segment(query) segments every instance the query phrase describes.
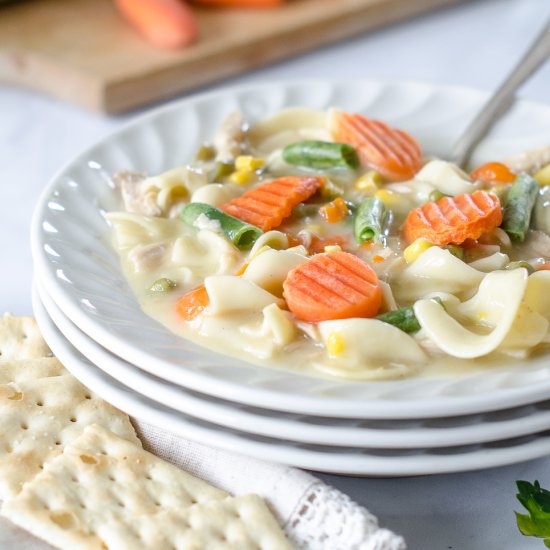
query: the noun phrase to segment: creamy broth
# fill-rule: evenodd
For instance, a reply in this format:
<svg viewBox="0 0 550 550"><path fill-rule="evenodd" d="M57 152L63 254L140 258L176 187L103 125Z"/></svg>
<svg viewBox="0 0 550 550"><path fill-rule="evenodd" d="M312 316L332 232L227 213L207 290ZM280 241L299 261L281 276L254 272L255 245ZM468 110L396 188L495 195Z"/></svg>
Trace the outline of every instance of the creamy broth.
<svg viewBox="0 0 550 550"><path fill-rule="evenodd" d="M452 198L483 191L505 205L513 183L475 179L448 163L433 158L401 182L381 175L361 159L360 166L317 169L284 161L282 150L289 145L309 139L334 142L334 114L295 109L282 112L244 131L243 120L232 118L215 138L216 147L200 151L201 160L153 177L125 173L116 176L127 210L106 214L113 229L113 246L120 255L123 272L143 310L178 335L216 351L256 363L318 375L360 380L430 375L446 376L524 362L529 356L547 353L550 340L550 271L542 269L550 259L550 237L537 226L531 226L523 243L515 243L499 223L474 239L446 245L405 240L403 227L409 222L409 212L447 196ZM376 274L382 300L374 317L326 318L312 322L289 308L283 288L290 274L320 255L329 256L342 250L358 258ZM298 204L275 229L254 233L254 246L237 246L218 219L208 210L190 222L177 216L187 204L210 205L218 209L251 189L285 176L322 178L318 189ZM361 241L358 237L356 219L365 199L375 199L384 209L380 235ZM178 305L183 296L204 284L208 303L190 318L183 319ZM545 228L550 210L537 195L540 225ZM408 308L420 330L404 329L404 308ZM399 311L397 324L376 317L390 311Z"/></svg>

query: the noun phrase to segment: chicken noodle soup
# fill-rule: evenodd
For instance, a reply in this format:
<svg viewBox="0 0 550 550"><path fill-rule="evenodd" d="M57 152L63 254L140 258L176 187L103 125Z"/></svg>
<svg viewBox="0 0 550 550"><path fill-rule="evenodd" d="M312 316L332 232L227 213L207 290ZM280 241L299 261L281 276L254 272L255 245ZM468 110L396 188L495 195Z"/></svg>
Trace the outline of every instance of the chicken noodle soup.
<svg viewBox="0 0 550 550"><path fill-rule="evenodd" d="M350 379L389 378L438 371L455 374L463 370L498 365L548 351L550 332L550 168L540 161L548 152L479 166L470 174L443 160L425 158L417 141L408 133L364 116L332 109L326 112L291 107L250 126L238 112L228 117L210 143L202 145L188 164L156 176L124 171L114 175L126 209L106 214L126 277L144 310L177 334L217 351L268 365Z"/></svg>

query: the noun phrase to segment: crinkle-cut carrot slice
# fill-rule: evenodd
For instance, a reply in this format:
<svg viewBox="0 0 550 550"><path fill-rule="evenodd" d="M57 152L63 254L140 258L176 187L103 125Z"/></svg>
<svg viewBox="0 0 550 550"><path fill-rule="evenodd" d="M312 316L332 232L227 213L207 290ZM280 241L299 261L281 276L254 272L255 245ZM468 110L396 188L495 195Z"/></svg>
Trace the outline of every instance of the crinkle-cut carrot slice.
<svg viewBox="0 0 550 550"><path fill-rule="evenodd" d="M468 239L476 239L500 225L502 221L502 209L498 197L485 191L478 190L471 194L464 194L453 197L444 197L434 202L429 202L409 212L404 227L404 235L407 242L412 242L418 238L425 238L434 245L461 244Z"/></svg>
<svg viewBox="0 0 550 550"><path fill-rule="evenodd" d="M290 310L298 319L309 322L358 317L372 317L377 314L382 302L382 294L377 275L371 267L356 256L347 252L339 251L328 254L318 254L291 271L283 283L284 297Z"/></svg>
<svg viewBox="0 0 550 550"><path fill-rule="evenodd" d="M388 179L394 181L411 179L421 167L423 158L421 149L417 141L407 133L399 129L392 128L384 122L367 118L360 114L341 112L335 115L335 122L334 137L336 141L347 143L356 148L362 165L368 168L374 169Z"/></svg>
<svg viewBox="0 0 550 550"><path fill-rule="evenodd" d="M221 206L222 211L241 220L256 226L264 231L268 231L281 225L282 221L289 216L297 205L311 197L322 185L325 179L317 177L282 177L260 185L246 192L242 195Z"/></svg>
<svg viewBox="0 0 550 550"><path fill-rule="evenodd" d="M190 322L197 318L208 306L210 302L206 288L203 284L181 296L176 303L176 311L183 320Z"/></svg>

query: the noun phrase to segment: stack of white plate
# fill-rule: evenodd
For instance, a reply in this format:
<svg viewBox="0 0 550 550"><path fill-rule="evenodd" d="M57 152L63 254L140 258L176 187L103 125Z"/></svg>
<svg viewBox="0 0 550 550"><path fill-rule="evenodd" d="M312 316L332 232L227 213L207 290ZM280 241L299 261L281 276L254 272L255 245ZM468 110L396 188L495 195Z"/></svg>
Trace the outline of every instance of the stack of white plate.
<svg viewBox="0 0 550 550"><path fill-rule="evenodd" d="M353 382L311 377L288 371L270 369L214 353L176 336L142 312L122 276L116 253L111 248L102 212L120 209L120 199L109 175L124 168L156 173L186 162L201 142L206 141L226 114L239 107L253 121L292 104L322 109L332 105L383 119L412 132L430 153L444 155L484 99L484 93L469 89L405 83L307 81L242 87L199 96L159 109L123 128L66 165L49 184L36 209L32 231L32 243L35 271L34 313L50 347L76 377L107 400L137 418L193 440L264 459L322 471L367 475L411 475L460 471L506 464L541 456L550 452L550 400L550 361L545 356L527 361L520 367L490 368L444 377L421 377L395 381ZM499 159L507 154L550 143L550 108L520 101L478 150L477 160Z"/></svg>

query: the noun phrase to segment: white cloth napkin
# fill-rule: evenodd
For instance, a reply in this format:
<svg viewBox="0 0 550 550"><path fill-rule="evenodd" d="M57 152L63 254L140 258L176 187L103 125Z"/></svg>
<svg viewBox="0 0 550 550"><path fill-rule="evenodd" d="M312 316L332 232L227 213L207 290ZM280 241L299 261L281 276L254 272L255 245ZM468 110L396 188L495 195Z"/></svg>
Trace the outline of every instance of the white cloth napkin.
<svg viewBox="0 0 550 550"><path fill-rule="evenodd" d="M404 550L406 546L403 538L386 529L379 527L377 518L339 491L311 475L295 468L266 462L229 452L216 449L178 437L146 423L134 421L134 425L145 448L160 457L233 494L257 493L267 501L294 547L299 550Z"/></svg>

